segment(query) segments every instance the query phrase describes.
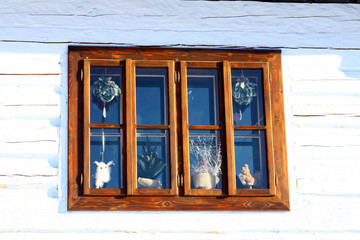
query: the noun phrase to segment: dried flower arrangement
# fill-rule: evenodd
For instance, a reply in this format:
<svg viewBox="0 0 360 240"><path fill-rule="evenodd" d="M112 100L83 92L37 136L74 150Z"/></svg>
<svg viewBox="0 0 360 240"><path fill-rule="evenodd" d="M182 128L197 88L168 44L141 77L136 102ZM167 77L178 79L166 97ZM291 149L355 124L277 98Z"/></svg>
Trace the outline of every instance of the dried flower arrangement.
<svg viewBox="0 0 360 240"><path fill-rule="evenodd" d="M233 83L232 90L233 102L234 110L233 108L234 116L234 122L238 121L242 119L242 114L249 105L254 97L256 96L256 84L249 81L249 79L242 74L241 75L241 76L237 79L235 83Z"/></svg>
<svg viewBox="0 0 360 240"><path fill-rule="evenodd" d="M116 96L120 96L118 95L121 94L121 90L117 84L113 81L111 81L112 77L99 77L99 79L98 80L94 82L93 86L94 88L93 93L94 97L102 101L103 105L103 117L106 118L106 111L110 108L109 104L107 108L105 103L109 103L113 101Z"/></svg>
<svg viewBox="0 0 360 240"><path fill-rule="evenodd" d="M198 137L196 141L192 140L190 142L190 153L192 157L190 161L191 174L195 188L202 189L210 189L216 187L220 180L219 176L221 173L221 165L222 161L221 156L221 150L220 145L216 146L216 139L213 137L209 138L202 137L204 138Z"/></svg>
<svg viewBox="0 0 360 240"><path fill-rule="evenodd" d="M147 136L146 140L146 144L142 148L142 155L138 155L137 167L138 177L138 181L139 185L145 188L161 188L161 181L156 179L162 172L166 165L165 161L158 157L158 153L156 151L157 147L152 147Z"/></svg>

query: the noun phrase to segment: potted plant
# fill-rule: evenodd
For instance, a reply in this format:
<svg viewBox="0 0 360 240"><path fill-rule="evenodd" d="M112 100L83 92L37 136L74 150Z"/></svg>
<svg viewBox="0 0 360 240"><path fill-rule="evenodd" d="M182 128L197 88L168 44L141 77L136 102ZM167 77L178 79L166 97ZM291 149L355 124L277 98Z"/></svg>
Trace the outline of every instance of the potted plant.
<svg viewBox="0 0 360 240"><path fill-rule="evenodd" d="M196 141L192 140L190 142L190 153L192 157L190 161L191 175L192 180L196 189L214 189L220 181L221 167L221 154L220 145L217 146L215 138L206 139L198 137Z"/></svg>
<svg viewBox="0 0 360 240"><path fill-rule="evenodd" d="M158 157L158 153L156 151L157 146L152 147L149 141L148 136L146 139L146 144L142 148L142 155L138 155L137 167L138 177L138 184L143 188L161 188L162 184L158 177L162 172L166 165L165 161Z"/></svg>

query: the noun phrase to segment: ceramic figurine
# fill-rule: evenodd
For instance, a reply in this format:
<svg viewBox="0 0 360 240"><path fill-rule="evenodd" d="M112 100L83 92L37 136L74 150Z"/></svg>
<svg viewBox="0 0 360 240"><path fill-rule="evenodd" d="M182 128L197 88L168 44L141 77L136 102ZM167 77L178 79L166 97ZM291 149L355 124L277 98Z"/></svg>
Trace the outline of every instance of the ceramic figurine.
<svg viewBox="0 0 360 240"><path fill-rule="evenodd" d="M241 172L238 176L240 181L243 185L246 185L251 187L253 186L255 182L255 178L251 175L249 167L246 163L242 168L241 170L242 174Z"/></svg>
<svg viewBox="0 0 360 240"><path fill-rule="evenodd" d="M156 180L147 178L143 178L139 177L138 180L139 185L144 188L149 188L160 189L162 185L160 180Z"/></svg>

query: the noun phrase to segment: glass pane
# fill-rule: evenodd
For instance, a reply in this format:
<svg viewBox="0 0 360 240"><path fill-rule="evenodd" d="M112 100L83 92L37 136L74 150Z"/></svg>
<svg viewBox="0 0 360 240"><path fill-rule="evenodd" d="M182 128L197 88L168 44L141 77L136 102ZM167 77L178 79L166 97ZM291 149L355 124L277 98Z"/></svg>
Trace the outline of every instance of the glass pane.
<svg viewBox="0 0 360 240"><path fill-rule="evenodd" d="M262 73L262 69L231 69L232 89L233 115L234 125L265 125L264 113L263 84Z"/></svg>
<svg viewBox="0 0 360 240"><path fill-rule="evenodd" d="M167 68L136 68L136 120L137 124L162 125L168 125L167 114L168 116L167 107Z"/></svg>
<svg viewBox="0 0 360 240"><path fill-rule="evenodd" d="M189 137L189 148L190 164L191 186L192 189L221 189L222 187L221 174L222 162L219 131L213 130L190 130Z"/></svg>
<svg viewBox="0 0 360 240"><path fill-rule="evenodd" d="M123 179L122 142L122 133L120 129L91 129L90 138L90 170L91 182L90 184L91 188L123 188Z"/></svg>
<svg viewBox="0 0 360 240"><path fill-rule="evenodd" d="M138 188L145 188L166 189L170 188L169 156L169 149L168 130L143 130L137 129L137 170Z"/></svg>
<svg viewBox="0 0 360 240"><path fill-rule="evenodd" d="M219 117L218 94L218 73L217 69L187 69L188 103L188 111L189 125L219 125Z"/></svg>
<svg viewBox="0 0 360 240"><path fill-rule="evenodd" d="M236 130L234 135L235 153L235 163L237 180L236 185L238 189L268 189L267 174L266 154L265 137L265 131L261 130L252 131L248 131Z"/></svg>
<svg viewBox="0 0 360 240"><path fill-rule="evenodd" d="M107 124L122 124L122 119L121 115L122 111L122 98L123 94L122 83L122 68L118 67L90 67L90 99L91 103L90 112L90 122L94 124L104 123Z"/></svg>

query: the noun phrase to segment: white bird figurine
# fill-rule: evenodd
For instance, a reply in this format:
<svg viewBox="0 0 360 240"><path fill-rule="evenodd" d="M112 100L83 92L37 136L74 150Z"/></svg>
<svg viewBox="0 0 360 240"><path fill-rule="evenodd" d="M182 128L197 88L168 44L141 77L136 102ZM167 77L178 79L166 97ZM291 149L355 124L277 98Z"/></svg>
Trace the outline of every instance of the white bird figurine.
<svg viewBox="0 0 360 240"><path fill-rule="evenodd" d="M103 188L104 184L109 182L111 179L110 172L111 174L111 167L109 167L113 164L114 165L113 161L109 161L106 165L104 162L99 162L95 161L94 163L98 166L97 167L95 175L95 187L98 188Z"/></svg>

